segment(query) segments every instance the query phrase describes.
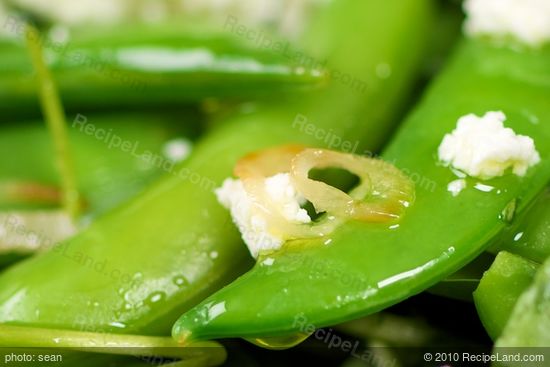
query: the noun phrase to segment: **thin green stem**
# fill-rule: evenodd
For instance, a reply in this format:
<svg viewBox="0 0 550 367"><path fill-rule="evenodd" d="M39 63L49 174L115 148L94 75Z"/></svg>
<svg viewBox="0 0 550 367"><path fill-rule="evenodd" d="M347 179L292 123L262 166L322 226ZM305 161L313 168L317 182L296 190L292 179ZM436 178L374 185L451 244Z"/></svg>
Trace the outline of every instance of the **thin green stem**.
<svg viewBox="0 0 550 367"><path fill-rule="evenodd" d="M223 346L215 342L201 342L193 343L183 346L175 341L170 337L164 337L118 334L85 332L70 330L49 329L18 326L0 325L0 347L37 348L57 348L76 351L82 351L96 353L135 356L159 356L169 358L179 359L177 366L193 366L198 365L211 366L223 363L226 357L226 352Z"/></svg>
<svg viewBox="0 0 550 367"><path fill-rule="evenodd" d="M34 69L37 75L40 104L49 130L52 135L54 145L56 162L61 178L61 183L63 194L62 202L64 207L73 219L79 215L80 204L79 193L77 189L75 173L70 150L66 125L66 120L59 94L49 69L46 64L40 40L40 33L36 28L28 24L26 33L27 43Z"/></svg>

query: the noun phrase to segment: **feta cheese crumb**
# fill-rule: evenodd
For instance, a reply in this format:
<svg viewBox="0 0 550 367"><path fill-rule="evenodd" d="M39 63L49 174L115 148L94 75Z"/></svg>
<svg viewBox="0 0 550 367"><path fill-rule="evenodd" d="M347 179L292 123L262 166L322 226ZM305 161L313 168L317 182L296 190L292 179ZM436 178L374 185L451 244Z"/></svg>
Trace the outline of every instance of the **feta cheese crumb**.
<svg viewBox="0 0 550 367"><path fill-rule="evenodd" d="M230 211L233 220L239 229L243 239L253 257L257 258L260 252L266 250L274 250L280 248L286 239L280 233L275 235L269 226L267 215L248 193L245 189L241 180L228 178L223 183L221 187L215 190L219 202ZM288 173L280 173L265 179L265 190L269 198L275 203L275 207L286 220L293 223L310 223L311 219L305 210L299 206L306 201L297 192L292 184Z"/></svg>
<svg viewBox="0 0 550 367"><path fill-rule="evenodd" d="M454 197L458 196L460 192L466 188L466 180L462 179L459 179L452 181L448 184L447 189Z"/></svg>
<svg viewBox="0 0 550 367"><path fill-rule="evenodd" d="M270 257L268 258L267 258L261 263L266 266L270 266L274 264L275 259Z"/></svg>
<svg viewBox="0 0 550 367"><path fill-rule="evenodd" d="M305 203L305 199L296 192L296 190L290 181L290 176L286 172L269 177L265 181L266 191L272 200L280 203L281 213L285 219L292 222L305 223L310 223L311 219L306 210L300 207Z"/></svg>
<svg viewBox="0 0 550 367"><path fill-rule="evenodd" d="M47 1L33 0L14 0L21 7L32 9L32 11L56 21L69 25L77 25L87 22L114 23L121 20L133 5L130 1L126 0L112 1L114 0L81 0L77 1L69 0L51 0Z"/></svg>
<svg viewBox="0 0 550 367"><path fill-rule="evenodd" d="M532 138L516 134L512 129L504 127L503 123L507 116L502 112L487 112L482 118L470 113L459 118L456 129L451 134L446 134L438 150L439 159L445 163L471 176L483 179L488 179L503 175L507 169L511 168L513 173L519 176L524 176L528 168L540 162L540 156L536 149Z"/></svg>
<svg viewBox="0 0 550 367"><path fill-rule="evenodd" d="M467 15L467 19L465 23L465 32L470 35L512 36L522 42L531 46L538 46L550 40L550 1L546 0L466 0L464 3L464 9Z"/></svg>

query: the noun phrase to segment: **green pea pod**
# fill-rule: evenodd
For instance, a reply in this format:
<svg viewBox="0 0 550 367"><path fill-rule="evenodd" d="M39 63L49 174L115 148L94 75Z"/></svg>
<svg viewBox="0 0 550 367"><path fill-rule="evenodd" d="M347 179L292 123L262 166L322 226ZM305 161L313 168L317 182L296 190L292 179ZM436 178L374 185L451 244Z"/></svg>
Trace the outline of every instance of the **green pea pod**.
<svg viewBox="0 0 550 367"><path fill-rule="evenodd" d="M488 253L482 253L482 254L459 270L427 290L429 292L433 294L464 301L473 301L472 294L478 286L481 280L485 270L487 270L494 261L494 256Z"/></svg>
<svg viewBox="0 0 550 367"><path fill-rule="evenodd" d="M281 250L269 255L271 261L264 263L261 258L253 269L182 316L173 327L173 337L184 340L232 337L261 338L278 337L317 327L331 325L375 312L417 293L440 281L479 255L517 213L521 213L546 186L550 178L550 125L547 121L550 109L547 99L550 87L545 81L550 77L550 48L520 51L507 47L499 47L482 40L469 39L462 43L447 68L443 71L415 111L402 127L383 154L384 158L407 172L416 184L416 200L401 220L398 227L349 221L333 232L327 246L327 239L288 242ZM471 113L482 114L493 110L502 110L508 117L507 124L517 132L533 138L543 160L522 178L511 174L485 182L496 189L488 193L475 189L476 179L467 179L470 187L454 198L447 190L447 184L455 179L453 172L437 162L437 149L445 134L453 130L459 117Z"/></svg>
<svg viewBox="0 0 550 367"><path fill-rule="evenodd" d="M342 0L331 3L319 16L307 42L313 55L322 60L330 55L329 66L340 74L370 82L365 92L336 79L327 90L316 92L311 97L269 106L258 106L256 111L235 117L215 130L198 145L189 159L133 201L99 219L77 236L49 252L18 264L0 275L0 322L23 325L124 333L167 334L181 312L191 307L250 267L251 261L226 211L218 203L212 190L231 174L235 161L248 152L283 143L302 143L321 146L342 147L378 148L393 125L400 106L410 90L422 60L433 12L432 2L411 0L369 1ZM378 77L376 71L381 62L393 70L391 76ZM357 142L363 137L363 146Z"/></svg>
<svg viewBox="0 0 550 367"><path fill-rule="evenodd" d="M529 286L532 282L539 265L534 263L519 256L503 251L497 255L494 262L488 270L483 276L477 288L473 294L476 307L480 318L486 330L494 341L501 335L503 329L506 324L519 297Z"/></svg>
<svg viewBox="0 0 550 367"><path fill-rule="evenodd" d="M547 189L523 217L503 233L500 240L491 248L491 252L499 248L508 250L512 252L500 251L492 266L484 275L478 287L474 293L474 300L481 320L490 336L495 340L500 336L521 294L531 285L536 271L548 256L550 241L548 236L549 224L548 206L549 192Z"/></svg>
<svg viewBox="0 0 550 367"><path fill-rule="evenodd" d="M78 116L69 131L70 139L74 147L74 157L86 223L95 217L135 195L173 164L163 150L171 144L182 144L175 147L191 149L193 140L197 134L192 124L181 125L174 116L162 115L117 115L106 116ZM0 267L4 267L36 252L40 252L77 232L78 227L60 207L61 196L60 179L54 163L54 151L49 132L42 122L0 126L0 155L7 156L25 157L21 160L5 159L0 161ZM197 118L191 112L185 118Z"/></svg>
<svg viewBox="0 0 550 367"><path fill-rule="evenodd" d="M535 276L534 282L522 293L514 307L510 317L502 333L499 337L495 345L497 348L502 347L548 347L550 344L550 322L549 318L550 312L550 303L548 299L548 286L550 283L550 261L547 260L540 268ZM547 359L548 355L545 349L540 348L535 351L545 352Z"/></svg>
<svg viewBox="0 0 550 367"><path fill-rule="evenodd" d="M97 365L102 362L103 354L123 355L134 356L138 361L140 357L153 363L151 356L160 356L178 361L166 366L212 366L222 364L226 357L226 352L223 346L214 342L204 342L184 347L178 346L171 338L136 335L124 335L45 329L0 325L0 347L25 344L27 348L42 348L42 355L46 354L57 358L53 362L62 366L77 365L77 361L71 361L71 356L79 356L74 352L85 351L101 354L92 359ZM27 349L33 357L32 361L40 361L40 350ZM10 360L7 353L3 356L5 362L17 362L18 358ZM118 361L117 366L125 366L124 362ZM61 344L65 348L57 348ZM0 355L5 353L0 349ZM160 363L158 357L155 362ZM22 355L21 351L16 355Z"/></svg>
<svg viewBox="0 0 550 367"><path fill-rule="evenodd" d="M281 54L243 46L241 41L219 33L210 36L187 33L183 29L157 30L149 27L146 33L138 26L119 35L100 33L94 37L84 36L79 41L78 34L67 42L57 42L45 37L42 43L48 55L49 64L59 89L65 108L70 111L99 108L103 109L142 106L177 106L211 97L249 98L314 88L324 83L326 76L321 70L295 64ZM6 115L17 117L38 113L37 91L31 64L24 46L15 43L10 47L3 47L0 63L0 112L4 119ZM21 23L15 18L7 18L5 28L21 36Z"/></svg>
<svg viewBox="0 0 550 367"><path fill-rule="evenodd" d="M69 138L73 146L75 166L79 190L84 198L85 211L87 215L98 215L135 195L172 163L162 150L168 141L178 139L190 149L197 134L197 129L190 124L181 124L180 117L160 114L113 114L100 116L94 115L86 116L76 115L69 128ZM0 207L2 211L59 207L60 178L55 166L53 145L46 127L41 123L34 123L0 126L0 155L7 157L11 156L24 157L24 159L4 159L0 161ZM190 111L185 115L187 120L197 119L197 114Z"/></svg>
<svg viewBox="0 0 550 367"><path fill-rule="evenodd" d="M525 216L515 225L506 230L502 237L490 250L491 252L506 251L516 254L538 263L543 263L550 255L550 189L547 189L535 203Z"/></svg>
<svg viewBox="0 0 550 367"><path fill-rule="evenodd" d="M495 259L492 254L498 254L502 251L506 253L507 259L511 256L508 252L518 255L527 261L541 264L550 254L550 210L548 204L550 197L550 192L547 188L535 201L531 207L500 234L494 244L484 253L471 263L428 290L431 293L461 300L472 301L472 292L478 287L484 273Z"/></svg>
<svg viewBox="0 0 550 367"><path fill-rule="evenodd" d="M428 290L431 293L447 297L468 301L472 301L472 293L479 285L484 273L494 261L495 257L491 254L500 254L501 251L506 253L507 258L511 256L508 252L519 255L523 260L540 264L550 255L550 239L549 235L550 223L550 211L548 205L550 191L546 190L523 215L517 218L512 225L505 229L495 242L487 251L458 271Z"/></svg>

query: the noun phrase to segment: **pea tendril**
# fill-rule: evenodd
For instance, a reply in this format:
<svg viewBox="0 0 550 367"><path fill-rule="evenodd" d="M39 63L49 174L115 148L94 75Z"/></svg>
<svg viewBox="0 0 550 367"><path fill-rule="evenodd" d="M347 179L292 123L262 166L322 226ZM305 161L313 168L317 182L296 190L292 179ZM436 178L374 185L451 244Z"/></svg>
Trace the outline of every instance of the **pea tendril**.
<svg viewBox="0 0 550 367"><path fill-rule="evenodd" d="M33 26L28 23L26 31L27 46L30 54L33 66L37 76L40 104L49 130L52 135L55 150L56 164L61 177L62 195L62 202L65 209L73 219L78 216L80 209L80 195L77 188L76 177L69 144L66 123L66 118L58 91L51 73L46 64L40 40L40 32Z"/></svg>

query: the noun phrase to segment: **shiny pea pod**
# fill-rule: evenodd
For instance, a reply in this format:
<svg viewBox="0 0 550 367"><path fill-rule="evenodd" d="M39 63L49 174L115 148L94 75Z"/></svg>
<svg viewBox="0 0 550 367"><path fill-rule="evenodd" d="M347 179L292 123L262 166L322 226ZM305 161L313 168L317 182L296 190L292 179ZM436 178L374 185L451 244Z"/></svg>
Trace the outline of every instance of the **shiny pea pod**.
<svg viewBox="0 0 550 367"><path fill-rule="evenodd" d="M132 201L99 219L77 236L44 255L21 262L0 276L0 322L21 325L126 333L167 334L182 310L188 309L248 269L252 263L226 211L218 204L213 191L231 172L236 161L246 153L273 145L292 143L326 146L331 141L320 139L307 125L340 139L342 150L345 142L358 147L378 148L391 128L400 106L410 90L422 60L434 11L431 1L394 0L385 2L341 0L330 5L320 13L306 43L319 61L329 56L329 65L340 72L370 82L365 92L335 79L330 87L299 100L259 107L253 112L233 117L198 144L190 159ZM393 68L391 77L380 78L375 71L382 60Z"/></svg>
<svg viewBox="0 0 550 367"><path fill-rule="evenodd" d="M449 298L471 302L473 301L472 294L479 285L485 271L490 267L493 262L495 257L491 254L484 252L474 260L463 267L440 282L428 289L427 292Z"/></svg>
<svg viewBox="0 0 550 367"><path fill-rule="evenodd" d="M513 225L503 233L502 238L491 250L493 251L498 248L507 249L513 253L505 251L499 252L493 264L484 275L478 287L474 293L474 300L481 320L490 336L495 340L500 336L508 321L516 303L523 292L532 284L536 271L548 256L548 249L550 242L548 235L548 205L549 193L547 189L537 200L529 211L519 220L517 225Z"/></svg>
<svg viewBox="0 0 550 367"><path fill-rule="evenodd" d="M181 153L189 154L199 131L190 124L181 124L181 117L163 114L113 114L109 115L76 115L69 125L69 138L74 151L75 168L80 192L84 198L85 214L97 216L136 194L173 164L167 153L170 143L178 145L173 149L183 149ZM6 157L25 157L21 159L1 159L0 164L0 211L58 208L60 186L59 175L54 164L54 150L46 126L39 122L0 126L0 155ZM198 114L190 110L184 119L193 120L198 119Z"/></svg>
<svg viewBox="0 0 550 367"><path fill-rule="evenodd" d="M49 64L59 89L65 108L70 111L89 109L100 109L179 106L183 103L200 101L205 98L213 97L248 98L267 97L276 94L314 89L325 82L326 76L322 70L296 64L281 54L244 46L242 40L233 38L228 34L214 33L209 36L186 32L184 28L157 29L149 27L143 32L137 24L135 29L127 29L121 34L98 32L94 38L88 34L79 38L79 33L67 41L58 41L45 37L42 43L48 55ZM21 115L39 114L37 92L31 64L24 46L14 42L11 46L5 45L2 49L2 57L0 61L0 112L3 118L9 115L19 119ZM16 27L21 24L9 17L7 27Z"/></svg>
<svg viewBox="0 0 550 367"><path fill-rule="evenodd" d="M548 298L548 285L550 281L550 261L547 260L540 268L535 276L534 281L521 295L514 307L510 317L502 333L497 340L495 345L497 348L508 347L548 347L550 344L550 302ZM549 356L545 348L538 348L534 351L542 352ZM509 365L521 365L512 363Z"/></svg>
<svg viewBox="0 0 550 367"><path fill-rule="evenodd" d="M490 248L490 252L505 251L513 253L540 264L544 262L550 255L550 189L547 189L537 200L524 218L517 222L517 224L510 227L496 244Z"/></svg>
<svg viewBox="0 0 550 367"><path fill-rule="evenodd" d="M515 254L525 262L540 264L550 255L550 208L548 204L550 197L550 192L547 188L535 201L532 206L501 233L488 250L463 268L428 290L428 292L435 294L467 301L472 301L472 293L479 286L485 271L489 269L495 258L494 254L499 254L503 251L505 259L514 258L511 254ZM484 282L484 288L488 288L488 282Z"/></svg>
<svg viewBox="0 0 550 367"><path fill-rule="evenodd" d="M484 275L473 295L478 314L485 328L492 339L495 340L501 335L503 329L507 322L518 299L525 290L529 287L533 280L539 265L514 254L503 251L497 255L494 262Z"/></svg>
<svg viewBox="0 0 550 367"><path fill-rule="evenodd" d="M0 127L0 155L7 157L24 157L24 159L4 159L0 161L0 268L11 264L37 252L42 252L59 241L75 234L82 222L89 223L92 219L136 195L146 186L174 164L166 154L168 149L178 149L182 153L190 153L197 131L192 124L181 124L173 115L117 115L102 115L78 116L69 131L70 139L74 148L74 156L77 179L82 198L83 221L73 222L61 207L61 191L58 173L54 164L54 151L46 126L39 122L4 126ZM191 111L186 118L197 118Z"/></svg>
<svg viewBox="0 0 550 367"><path fill-rule="evenodd" d="M383 154L384 159L394 162L416 182L416 201L396 226L347 222L325 239L305 241L288 241L280 251L268 255L270 262L260 259L253 269L182 316L174 326L172 335L180 341L229 337L261 338L260 343L268 345L273 338L334 324L375 312L424 290L453 273L480 254L516 214L522 212L546 186L550 178L550 106L547 102L550 86L540 80L550 77L550 48L519 51L508 47L491 45L488 41L469 39L462 43L447 67L437 79L421 103L399 131ZM507 124L517 132L533 137L543 160L523 177L510 174L484 182L496 189L489 193L474 189L475 179L470 179L470 187L454 198L447 190L447 184L456 178L450 170L437 163L437 149L444 135L454 129L458 117L471 113L481 114L493 110L502 110L508 117ZM541 122L533 124L533 118Z"/></svg>
<svg viewBox="0 0 550 367"><path fill-rule="evenodd" d="M170 367L197 366L209 366L220 365L226 358L225 348L216 342L207 342L197 343L186 348L180 348L170 337L161 337L137 335L123 335L51 329L42 329L30 327L10 326L0 325L0 347L16 345L25 345L24 352L30 352L31 361L45 361L39 358L39 354L53 356L54 360L48 361L63 366L83 366L81 359L76 352L81 351L89 351L95 353L94 357L90 358L96 366L115 362L106 360L105 353L114 355L117 366L135 365L140 360L151 363L160 363L174 360L174 362L161 364ZM19 358L12 360L5 357L4 361L19 362ZM56 348L62 345L70 350ZM129 355L121 359L115 357ZM54 349L58 353L51 353ZM130 356L135 357L133 362ZM28 363L28 359L22 361Z"/></svg>

